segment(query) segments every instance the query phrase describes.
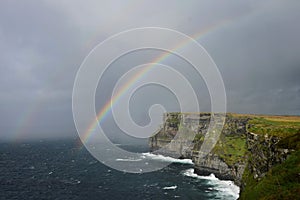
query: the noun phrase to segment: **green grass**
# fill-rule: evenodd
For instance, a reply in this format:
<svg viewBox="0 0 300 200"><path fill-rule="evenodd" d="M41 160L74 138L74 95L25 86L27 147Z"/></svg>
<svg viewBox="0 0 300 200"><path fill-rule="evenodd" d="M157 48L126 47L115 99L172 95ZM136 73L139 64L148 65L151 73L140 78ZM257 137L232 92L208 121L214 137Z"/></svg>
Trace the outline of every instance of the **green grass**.
<svg viewBox="0 0 300 200"><path fill-rule="evenodd" d="M295 134L299 132L300 130L300 122L298 121L290 121L277 119L273 119L261 118L263 117L258 118L256 117L248 122L249 126L248 131L258 134L266 134L274 136L283 137L287 137Z"/></svg>
<svg viewBox="0 0 300 200"><path fill-rule="evenodd" d="M247 184L244 190L241 195L241 199L252 199L279 200L300 199L300 132L295 134L284 138L277 144L277 148L288 149L293 149L296 151L290 155L284 163L278 164L271 168L271 169L261 181L258 181L253 178L253 174L246 168L243 175L243 182ZM249 155L249 159L251 159L251 155Z"/></svg>
<svg viewBox="0 0 300 200"><path fill-rule="evenodd" d="M291 149L300 150L300 130L297 134L289 136L281 140L277 145L278 148L287 149Z"/></svg>
<svg viewBox="0 0 300 200"><path fill-rule="evenodd" d="M169 123L169 126L174 128L178 130L180 122L181 114L179 113L169 113L169 116L166 121Z"/></svg>
<svg viewBox="0 0 300 200"><path fill-rule="evenodd" d="M248 170L245 170L243 178L246 183L246 187L242 193L240 198L243 199L255 200L259 199L268 200L287 200L294 199L292 200L300 199L300 150L298 150L288 157L288 159L284 163L274 166L266 175L262 180L258 182L253 179L253 175Z"/></svg>
<svg viewBox="0 0 300 200"><path fill-rule="evenodd" d="M232 166L236 163L244 161L246 152L246 137L245 135L233 136L225 136L223 133L213 150L213 152L219 156L227 165Z"/></svg>

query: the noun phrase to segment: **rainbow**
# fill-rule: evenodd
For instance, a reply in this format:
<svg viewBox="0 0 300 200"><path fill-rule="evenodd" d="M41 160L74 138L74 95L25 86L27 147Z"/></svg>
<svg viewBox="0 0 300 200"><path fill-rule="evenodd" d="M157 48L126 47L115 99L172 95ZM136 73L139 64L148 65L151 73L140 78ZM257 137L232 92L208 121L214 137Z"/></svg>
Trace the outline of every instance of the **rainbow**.
<svg viewBox="0 0 300 200"><path fill-rule="evenodd" d="M14 129L12 134L10 138L14 140L15 142L19 142L23 140L27 133L29 133L33 126L35 121L36 120L39 113L38 112L43 109L43 105L47 101L43 95L40 95L32 101L26 110L21 114L23 115L18 116L18 120L16 120ZM124 4L122 9L127 11L126 13L120 12L119 11L117 15L112 15L111 18L112 22L110 22L110 27L116 27L118 22L118 19L124 19L125 15L128 13L132 13L136 10L137 10L142 6L143 2L144 1L131 1L129 2ZM103 29L102 28L93 35L94 36L89 36L89 41L87 41L85 46L86 48L93 47L96 40L98 40L97 36L102 36ZM58 71L56 76L53 76L54 78L49 77L45 82L48 83L53 83L60 82L60 81L63 77L58 75L64 74L64 72L68 73L67 69L62 68Z"/></svg>
<svg viewBox="0 0 300 200"><path fill-rule="evenodd" d="M11 136L14 140L16 143L21 142L24 138L24 137L30 130L30 129L34 123L35 120L37 116L39 110L41 110L42 106L42 104L44 101L40 99L37 99L33 101L25 111L23 114L23 117L19 117L19 121L18 119L15 123L16 124L15 129L12 136Z"/></svg>
<svg viewBox="0 0 300 200"><path fill-rule="evenodd" d="M45 102L48 102L43 98L43 94L33 101L23 113L18 116L18 120L16 120L14 129L10 139L18 140L22 140L26 134L30 131L38 115L38 111L43 109ZM246 13L218 22L215 24L207 27L191 37L196 40L202 39L211 33L217 32L217 30L220 30L226 26L233 23L233 22L238 23L247 18L250 17L256 16L259 10L258 8L254 8ZM141 72L128 83L126 88L124 87L124 91L120 90L120 95L117 95L107 102L97 115L97 118L91 123L89 127L86 131L84 135L84 141L88 140L90 134L93 129L97 124L97 122L102 120L102 119L110 109L109 105L113 105L112 103L117 101L126 90L132 84L139 79L138 76L144 76L151 67L148 68ZM133 13L141 7L144 1L133 1L128 4L124 4L124 10L129 11L124 13L121 12L117 15L113 15L112 22L110 23L110 27L114 27L119 23L118 19L123 19L123 15L125 15L128 13ZM93 48L95 43L97 43L101 40L102 42L103 30L104 29L100 28L96 30L93 35L88 35L87 41L84 48L88 49ZM168 57L169 53L165 53L155 59L154 59L153 63L160 62ZM62 79L61 78L60 74L64 74L64 68L57 72L57 76L52 76L58 79ZM46 82L53 83L58 82L49 77ZM178 44L177 49L179 46L184 44Z"/></svg>
<svg viewBox="0 0 300 200"><path fill-rule="evenodd" d="M96 117L89 126L83 135L81 139L82 143L87 143L90 137L92 132L98 124L99 123L104 119L111 109L116 103L128 90L130 88L153 68L156 64L161 62L171 56L172 54L171 52L181 48L189 44L190 40L186 40L174 46L170 51L166 51L149 63L146 67L141 70L129 81L116 92L115 96L114 96L108 101L106 103L98 113ZM191 37L192 39L197 40L201 39L209 33L224 26L231 21L227 20L222 20L222 21L215 25L206 28L206 29L199 32Z"/></svg>
<svg viewBox="0 0 300 200"><path fill-rule="evenodd" d="M17 117L15 117L19 120L15 120L15 128L10 137L13 141L17 143L20 142L25 139L26 136L31 130L34 126L35 122L38 117L39 113L43 110L44 106L44 104L48 103L48 98L46 93L36 92L34 95L34 100L29 104L28 105L25 111ZM56 76L50 76L45 79L45 83L57 83L61 81L63 77L58 75L59 74L63 74L68 72L68 68L62 68L58 71Z"/></svg>

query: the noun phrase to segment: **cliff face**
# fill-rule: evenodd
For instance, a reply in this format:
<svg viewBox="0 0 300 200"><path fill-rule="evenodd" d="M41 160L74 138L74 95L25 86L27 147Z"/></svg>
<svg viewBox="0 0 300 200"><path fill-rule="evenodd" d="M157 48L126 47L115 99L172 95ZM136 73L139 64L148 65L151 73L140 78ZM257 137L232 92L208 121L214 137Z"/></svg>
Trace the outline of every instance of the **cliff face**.
<svg viewBox="0 0 300 200"><path fill-rule="evenodd" d="M252 172L254 180L255 179L261 180L260 179L275 165L284 162L292 150L284 148L281 148L276 145L280 142L280 138L275 136L261 135L249 132L246 134L248 135L247 140L247 146L249 153L248 165L248 169Z"/></svg>
<svg viewBox="0 0 300 200"><path fill-rule="evenodd" d="M166 113L164 116L164 123L159 131L149 141L151 147L153 151L157 150L158 153L193 159L195 172L202 175L208 175L213 173L219 178L232 180L243 189L247 183L244 172L247 171L247 176L251 176L254 180L259 181L275 165L284 161L291 150L285 148L281 148L277 145L281 138L264 134L257 134L248 131L249 125L250 116L234 116L227 113L225 123L218 141L212 150L208 154L203 157L200 151L202 145L212 116L208 113L195 114L187 113ZM176 133L187 133L187 137L180 136L176 139Z"/></svg>
<svg viewBox="0 0 300 200"><path fill-rule="evenodd" d="M281 137L265 134L257 134L249 132L247 138L248 158L245 162L247 163L242 179L240 199L281 199L298 199L300 192L300 130L298 125L298 133L285 137Z"/></svg>

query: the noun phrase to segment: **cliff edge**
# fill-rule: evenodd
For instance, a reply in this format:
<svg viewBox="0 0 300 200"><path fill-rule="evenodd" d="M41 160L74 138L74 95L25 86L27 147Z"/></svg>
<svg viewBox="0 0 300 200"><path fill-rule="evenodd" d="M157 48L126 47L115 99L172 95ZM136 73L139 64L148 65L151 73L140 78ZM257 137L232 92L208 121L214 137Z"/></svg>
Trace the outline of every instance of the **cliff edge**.
<svg viewBox="0 0 300 200"><path fill-rule="evenodd" d="M156 134L149 139L149 143L151 150L160 153L173 156L192 159L194 163L195 172L201 175L207 175L214 173L216 177L226 180L232 180L241 187L240 199L256 199L263 198L272 192L272 188L270 191L260 191L264 186L260 184L269 178L273 168L279 166L286 164L286 160L298 154L300 143L300 117L292 116L270 116L254 115L226 114L224 125L218 138L210 152L204 155L201 148L208 130L212 117L211 113L166 113L164 116L164 122ZM300 161L294 165L295 170L293 172L296 179L292 181L290 189L300 193L300 170L299 172ZM282 187L275 184L275 186L271 188ZM295 195L292 191L290 195ZM287 193L284 189L283 194Z"/></svg>

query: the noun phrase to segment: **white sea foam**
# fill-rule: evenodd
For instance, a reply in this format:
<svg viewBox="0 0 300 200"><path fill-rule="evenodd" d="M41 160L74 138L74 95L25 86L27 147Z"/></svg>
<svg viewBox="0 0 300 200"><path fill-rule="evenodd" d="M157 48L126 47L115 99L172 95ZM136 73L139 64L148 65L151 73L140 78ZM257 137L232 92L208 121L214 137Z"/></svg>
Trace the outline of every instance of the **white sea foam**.
<svg viewBox="0 0 300 200"><path fill-rule="evenodd" d="M178 187L175 185L174 186L170 186L162 188L165 190L174 190Z"/></svg>
<svg viewBox="0 0 300 200"><path fill-rule="evenodd" d="M149 153L142 153L142 155L138 158L117 158L116 161L127 162L136 162L141 161L146 159L151 160L156 160L164 162L174 163L189 164L193 164L192 160L188 159L178 159L166 156L160 155Z"/></svg>
<svg viewBox="0 0 300 200"><path fill-rule="evenodd" d="M130 162L137 162L142 160L143 159L139 159L129 158L128 159L126 158L127 159L118 158L117 157L116 161Z"/></svg>
<svg viewBox="0 0 300 200"><path fill-rule="evenodd" d="M195 178L204 179L209 181L209 183L213 185L215 190L219 191L218 195L220 195L220 198L233 199L238 199L240 190L240 188L233 183L235 182L230 181L220 180L217 178L216 178L214 174L212 174L208 176L200 176L194 173L194 169L188 169L183 172L184 175L187 176Z"/></svg>
<svg viewBox="0 0 300 200"><path fill-rule="evenodd" d="M154 160L159 160L165 162L176 163L189 164L193 164L192 160L190 159L178 159L167 156L153 154L151 153L143 153L143 156L146 158Z"/></svg>

